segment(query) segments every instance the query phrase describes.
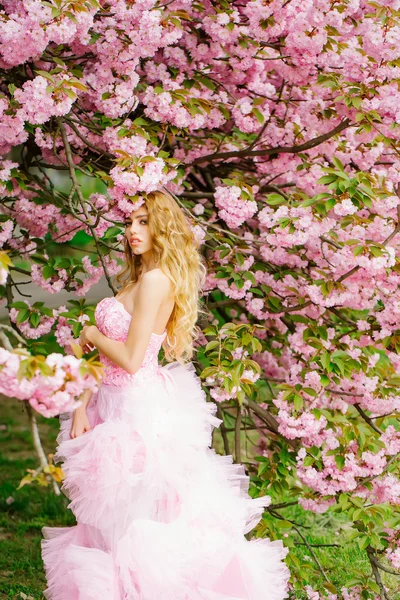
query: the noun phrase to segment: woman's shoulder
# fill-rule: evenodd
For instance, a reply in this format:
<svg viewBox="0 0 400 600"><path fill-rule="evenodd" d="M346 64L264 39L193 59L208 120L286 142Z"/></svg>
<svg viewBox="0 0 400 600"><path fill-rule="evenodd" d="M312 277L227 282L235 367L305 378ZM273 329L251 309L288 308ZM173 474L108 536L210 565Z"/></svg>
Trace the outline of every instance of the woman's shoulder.
<svg viewBox="0 0 400 600"><path fill-rule="evenodd" d="M146 281L155 282L157 283L170 281L169 277L166 274L161 268L157 267L148 271L142 275L142 281Z"/></svg>
<svg viewBox="0 0 400 600"><path fill-rule="evenodd" d="M150 292L155 292L162 295L169 295L173 292L173 287L171 279L165 273L161 268L155 268L143 274L141 281L141 286Z"/></svg>

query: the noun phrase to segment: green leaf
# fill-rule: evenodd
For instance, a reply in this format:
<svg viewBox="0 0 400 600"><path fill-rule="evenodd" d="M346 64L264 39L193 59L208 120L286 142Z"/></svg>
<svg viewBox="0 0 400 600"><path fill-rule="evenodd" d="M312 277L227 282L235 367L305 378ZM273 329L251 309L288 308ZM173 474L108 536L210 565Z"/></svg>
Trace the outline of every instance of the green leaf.
<svg viewBox="0 0 400 600"><path fill-rule="evenodd" d="M67 257L63 257L61 258L57 258L55 261L55 266L60 269L67 269L71 267L71 260Z"/></svg>
<svg viewBox="0 0 400 600"><path fill-rule="evenodd" d="M285 198L279 194L275 193L268 195L266 201L268 205L273 206L277 206L285 202Z"/></svg>
<svg viewBox="0 0 400 600"><path fill-rule="evenodd" d="M360 549L361 550L365 550L368 546L370 544L370 540L369 536L363 535L356 540Z"/></svg>
<svg viewBox="0 0 400 600"><path fill-rule="evenodd" d="M251 112L256 117L257 121L261 124L263 124L265 120L264 116L260 111L260 110L254 107Z"/></svg>
<svg viewBox="0 0 400 600"><path fill-rule="evenodd" d="M333 183L333 182L337 181L337 176L335 175L327 175L318 179L317 183L321 185Z"/></svg>
<svg viewBox="0 0 400 600"><path fill-rule="evenodd" d="M335 455L335 461L337 466L339 470L342 470L344 468L345 462L345 457L341 455Z"/></svg>
<svg viewBox="0 0 400 600"><path fill-rule="evenodd" d="M332 209L336 204L336 199L332 198L330 198L326 203L326 210L328 211Z"/></svg>
<svg viewBox="0 0 400 600"><path fill-rule="evenodd" d="M33 312L30 316L29 321L33 328L37 328L39 326L40 322L40 317L37 312Z"/></svg>
<svg viewBox="0 0 400 600"><path fill-rule="evenodd" d="M377 594L380 594L381 591L379 586L375 581L369 580L368 584L371 589Z"/></svg>
<svg viewBox="0 0 400 600"><path fill-rule="evenodd" d="M29 309L28 305L24 302L20 301L16 301L9 305L10 307L18 309Z"/></svg>
<svg viewBox="0 0 400 600"><path fill-rule="evenodd" d="M379 248L375 246L371 246L373 247L370 247L370 253L375 257L381 257L383 254L382 250Z"/></svg>
<svg viewBox="0 0 400 600"><path fill-rule="evenodd" d="M138 126L147 126L148 124L147 120L142 117L138 117L133 121L133 125Z"/></svg>
<svg viewBox="0 0 400 600"><path fill-rule="evenodd" d="M307 387L303 388L303 391L309 395L316 397L317 396L317 392L312 388Z"/></svg>
<svg viewBox="0 0 400 600"><path fill-rule="evenodd" d="M255 284L257 283L255 277L253 273L249 271L247 271L242 274L243 278L251 281L253 285L257 285Z"/></svg>
<svg viewBox="0 0 400 600"><path fill-rule="evenodd" d="M77 97L76 93L71 90L67 88L64 88L64 92L70 99L75 100Z"/></svg>
<svg viewBox="0 0 400 600"><path fill-rule="evenodd" d="M55 271L53 267L49 265L47 265L43 267L42 274L44 279L46 280L51 278L55 273Z"/></svg>
<svg viewBox="0 0 400 600"><path fill-rule="evenodd" d="M334 594L338 593L337 592L337 588L330 582L324 582L323 585L327 590Z"/></svg>
<svg viewBox="0 0 400 600"><path fill-rule="evenodd" d="M30 313L30 310L28 309L24 309L19 311L16 321L19 324L26 321L29 317Z"/></svg>
<svg viewBox="0 0 400 600"><path fill-rule="evenodd" d="M114 237L120 234L121 232L121 228L116 226L111 226L106 232L103 237L105 238L103 239L109 239Z"/></svg>
<svg viewBox="0 0 400 600"><path fill-rule="evenodd" d="M240 267L241 266L244 264L245 259L243 255L239 253L235 253L235 257Z"/></svg>
<svg viewBox="0 0 400 600"><path fill-rule="evenodd" d="M74 322L71 327L73 334L74 338L78 338L79 335L81 330L81 324L77 322Z"/></svg>
<svg viewBox="0 0 400 600"><path fill-rule="evenodd" d="M209 352L209 351L214 349L218 347L219 347L219 341L217 340L212 340L207 344L205 348L205 352Z"/></svg>
<svg viewBox="0 0 400 600"><path fill-rule="evenodd" d="M336 168L340 170L340 171L344 171L344 166L340 160L336 157L332 157L332 162Z"/></svg>
<svg viewBox="0 0 400 600"><path fill-rule="evenodd" d="M302 207L307 207L311 206L317 202L318 201L314 198L309 198L305 200L299 205Z"/></svg>
<svg viewBox="0 0 400 600"><path fill-rule="evenodd" d="M201 372L200 377L206 379L204 378L210 377L214 377L218 372L218 368L213 366L211 367L207 367Z"/></svg>
<svg viewBox="0 0 400 600"><path fill-rule="evenodd" d="M295 393L293 402L296 410L302 410L302 409L304 405L304 401L301 395Z"/></svg>
<svg viewBox="0 0 400 600"><path fill-rule="evenodd" d="M41 76L45 78L53 83L55 82L54 78L51 74L46 71L40 70L35 70L36 73Z"/></svg>
<svg viewBox="0 0 400 600"><path fill-rule="evenodd" d="M216 86L212 80L205 76L202 76L198 78L201 83L206 87L212 91L216 90Z"/></svg>
<svg viewBox="0 0 400 600"><path fill-rule="evenodd" d="M44 256L37 254L32 254L30 257L34 262L38 264L47 265L48 263L48 259L44 258Z"/></svg>
<svg viewBox="0 0 400 600"><path fill-rule="evenodd" d="M289 521L283 520L279 520L276 522L276 526L280 529L292 529L293 525Z"/></svg>
<svg viewBox="0 0 400 600"><path fill-rule="evenodd" d="M327 352L326 352L322 354L320 358L321 365L323 366L325 370L329 372L331 371L330 362L331 362L329 353Z"/></svg>
<svg viewBox="0 0 400 600"><path fill-rule="evenodd" d="M324 374L321 374L320 377L321 385L325 387L330 384L330 380L328 376Z"/></svg>

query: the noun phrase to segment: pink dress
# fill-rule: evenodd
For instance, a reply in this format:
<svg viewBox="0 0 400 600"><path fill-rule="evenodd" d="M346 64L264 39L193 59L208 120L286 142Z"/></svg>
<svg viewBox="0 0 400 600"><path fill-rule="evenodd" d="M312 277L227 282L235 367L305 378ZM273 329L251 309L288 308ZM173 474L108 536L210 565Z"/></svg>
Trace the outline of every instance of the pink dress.
<svg viewBox="0 0 400 600"><path fill-rule="evenodd" d="M106 368L99 390L92 397L87 411L93 429L77 438L70 439L71 414L62 416L56 459L62 462L66 478L63 487L78 523L71 528L43 528L42 552L48 585L44 595L48 600L280 600L287 597L288 570L283 560L287 552L281 541L262 539L247 540L243 535L257 524L267 503L266 497L253 499L248 495L249 480L242 465L234 464L231 456L220 456L210 448L212 429L222 423L215 415L216 405L207 401L191 362L183 366L176 362L163 367L158 364L158 355L165 333L161 335L152 334L141 368L132 376L104 357L100 357ZM97 306L95 313L98 329L109 338L125 341L131 317L116 298L105 298Z"/></svg>

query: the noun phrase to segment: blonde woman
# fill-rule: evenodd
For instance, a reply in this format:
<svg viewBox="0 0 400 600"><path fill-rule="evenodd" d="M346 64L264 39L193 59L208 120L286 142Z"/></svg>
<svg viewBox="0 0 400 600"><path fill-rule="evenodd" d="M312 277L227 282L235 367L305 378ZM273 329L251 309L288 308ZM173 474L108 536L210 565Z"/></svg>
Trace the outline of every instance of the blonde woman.
<svg viewBox="0 0 400 600"><path fill-rule="evenodd" d="M243 536L257 524L267 503L265 498L251 499L248 493L248 479L242 466L233 464L231 456L219 456L210 447L212 429L222 423L215 415L215 405L207 401L191 362L199 308L199 297L205 274L197 242L181 209L169 193L153 192L127 218L124 240L126 267L119 277L122 288L117 296L105 298L97 305L95 313L97 326L84 327L79 340L84 351L97 348L106 369L98 392L83 399L82 405L62 423L56 459L62 462L66 477L63 486L78 524L68 528L44 528L43 555L48 585L44 596L50 600L280 600L286 597L288 571L283 561L286 552L281 542L262 539L248 540ZM160 367L157 357L162 346L169 364Z"/></svg>

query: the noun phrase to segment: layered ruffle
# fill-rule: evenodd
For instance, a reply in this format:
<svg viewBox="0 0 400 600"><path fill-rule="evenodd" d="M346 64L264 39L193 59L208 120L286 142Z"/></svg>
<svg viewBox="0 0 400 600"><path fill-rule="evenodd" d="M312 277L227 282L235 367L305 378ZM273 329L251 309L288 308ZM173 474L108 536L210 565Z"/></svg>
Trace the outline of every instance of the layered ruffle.
<svg viewBox="0 0 400 600"><path fill-rule="evenodd" d="M248 491L249 480L242 465L234 464L231 456L220 456L210 448L212 430L222 422L215 415L216 405L207 402L191 363L184 365L174 363L160 369L147 381L143 378L134 385L123 387L101 385L91 402L88 412L92 430L73 440L69 438L70 418L63 419L56 459L62 462L66 477L63 487L78 522L76 527L64 529L44 528L43 556L49 586L44 595L50 600L228 600L281 600L286 597L286 586L289 573L283 561L286 551L281 542L264 539L248 540L244 537L260 520L269 498L250 498Z"/></svg>

